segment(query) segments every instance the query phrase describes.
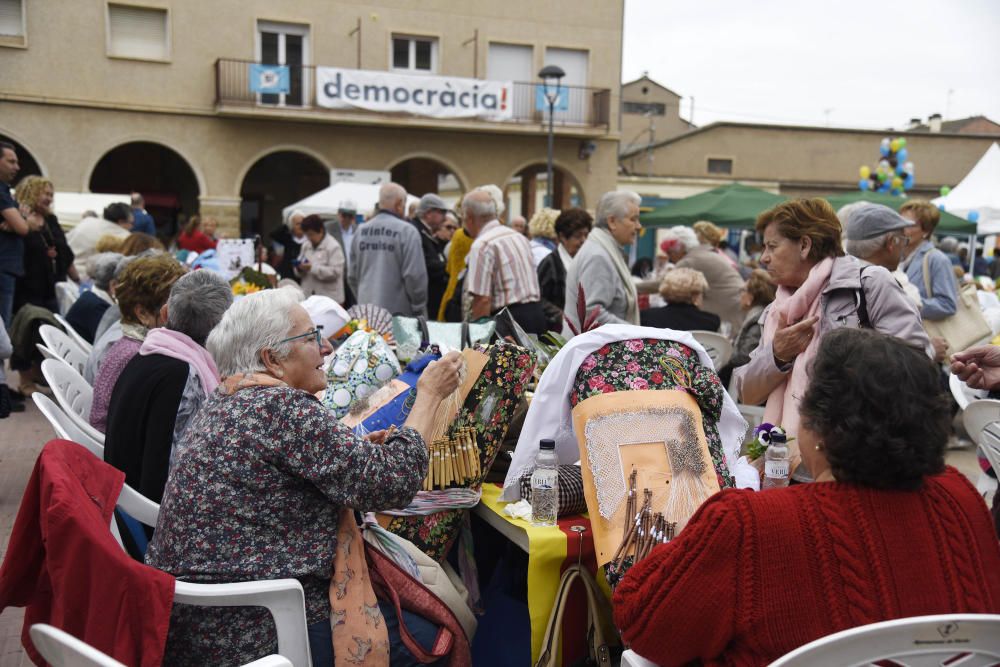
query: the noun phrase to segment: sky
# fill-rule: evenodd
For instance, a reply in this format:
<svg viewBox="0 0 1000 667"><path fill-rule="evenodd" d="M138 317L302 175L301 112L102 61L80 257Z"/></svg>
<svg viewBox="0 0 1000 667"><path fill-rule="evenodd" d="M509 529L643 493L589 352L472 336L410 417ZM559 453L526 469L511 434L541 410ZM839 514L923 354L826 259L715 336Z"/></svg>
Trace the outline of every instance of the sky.
<svg viewBox="0 0 1000 667"><path fill-rule="evenodd" d="M905 127L910 118L942 114L946 120L982 114L1000 123L1000 0L866 0L625 0L623 83L645 74L682 96L681 116L689 120L694 97L694 123L702 126L718 120L881 129Z"/></svg>

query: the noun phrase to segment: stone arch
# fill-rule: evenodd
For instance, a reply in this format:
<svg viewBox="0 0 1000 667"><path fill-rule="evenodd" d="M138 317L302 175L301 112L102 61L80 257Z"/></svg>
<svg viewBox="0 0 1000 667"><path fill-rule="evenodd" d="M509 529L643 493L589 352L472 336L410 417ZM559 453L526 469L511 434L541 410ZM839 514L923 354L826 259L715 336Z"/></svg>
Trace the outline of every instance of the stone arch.
<svg viewBox="0 0 1000 667"><path fill-rule="evenodd" d="M293 147L273 147L258 156L243 172L238 186L241 199L240 210L240 230L243 237L260 234L265 238L282 224L282 209L330 185L330 168L325 159L311 151Z"/></svg>
<svg viewBox="0 0 1000 667"><path fill-rule="evenodd" d="M145 208L154 218L158 235L172 238L187 219L199 211L199 195L204 193L204 181L194 163L174 147L156 139L140 138L118 142L103 152L90 169L83 190L96 193L125 194L138 191L145 198Z"/></svg>
<svg viewBox="0 0 1000 667"><path fill-rule="evenodd" d="M14 145L17 153L20 164L20 170L17 177L10 185L13 187L23 178L29 175L33 175L48 176L48 171L37 155L21 138L5 129L0 128L0 141L4 141Z"/></svg>
<svg viewBox="0 0 1000 667"><path fill-rule="evenodd" d="M545 189L543 180L539 190L539 176L545 177L547 167L546 162L535 159L525 161L514 168L504 181L503 188L508 212L507 216L522 215L528 219L543 202ZM552 205L556 208L563 209L573 206L586 207L586 199L580 180L566 164L558 160L553 162L554 188Z"/></svg>
<svg viewBox="0 0 1000 667"><path fill-rule="evenodd" d="M315 150L296 144L281 144L279 145L273 145L256 153L253 157L246 162L238 174L235 183L234 191L239 192L248 173L257 163L272 154L282 152L286 152L301 153L315 160L326 169L328 174L334 169L325 156Z"/></svg>
<svg viewBox="0 0 1000 667"><path fill-rule="evenodd" d="M425 151L418 151L401 156L393 160L385 169L390 172L392 180L401 184L409 193L418 197L431 192L441 195L448 201L453 199L457 201L469 189L469 182L464 173L451 161L436 154ZM413 174L401 174L401 167L408 164L419 170L434 169L436 163L437 171L429 176L409 178ZM447 173L454 177L454 183L447 182Z"/></svg>

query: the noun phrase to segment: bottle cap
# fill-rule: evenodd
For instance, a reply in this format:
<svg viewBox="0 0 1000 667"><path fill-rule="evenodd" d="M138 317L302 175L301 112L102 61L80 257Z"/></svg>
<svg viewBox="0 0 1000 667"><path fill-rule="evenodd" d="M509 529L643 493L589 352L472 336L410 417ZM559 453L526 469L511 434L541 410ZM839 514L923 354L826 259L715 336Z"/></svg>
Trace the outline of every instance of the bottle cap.
<svg viewBox="0 0 1000 667"><path fill-rule="evenodd" d="M554 450L555 446L554 440L550 439L541 439L540 442L540 450Z"/></svg>
<svg viewBox="0 0 1000 667"><path fill-rule="evenodd" d="M773 431L771 434L771 444L780 443L785 444L787 441L787 435L784 433Z"/></svg>

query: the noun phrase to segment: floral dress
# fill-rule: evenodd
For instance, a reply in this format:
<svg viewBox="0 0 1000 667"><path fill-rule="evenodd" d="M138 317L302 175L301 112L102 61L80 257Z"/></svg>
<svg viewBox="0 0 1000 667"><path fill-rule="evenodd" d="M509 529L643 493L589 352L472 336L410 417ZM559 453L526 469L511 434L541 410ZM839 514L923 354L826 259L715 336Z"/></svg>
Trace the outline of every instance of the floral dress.
<svg viewBox="0 0 1000 667"><path fill-rule="evenodd" d="M607 344L588 356L579 367L569 399L572 407L591 396L619 391L640 390L679 390L692 394L701 409L705 434L720 488L735 487L735 481L728 468L718 428L725 393L718 374L701 364L697 355L691 348L674 341L651 339L633 339ZM677 379L678 375L687 377L682 384ZM671 372L668 368L678 369L681 373Z"/></svg>

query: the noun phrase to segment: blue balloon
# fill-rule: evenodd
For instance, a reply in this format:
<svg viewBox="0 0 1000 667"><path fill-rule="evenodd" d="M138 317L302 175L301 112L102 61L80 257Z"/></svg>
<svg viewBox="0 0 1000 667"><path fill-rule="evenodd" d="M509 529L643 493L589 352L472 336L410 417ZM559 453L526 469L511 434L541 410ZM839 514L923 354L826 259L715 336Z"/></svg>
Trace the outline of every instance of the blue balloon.
<svg viewBox="0 0 1000 667"><path fill-rule="evenodd" d="M911 189L914 184L914 179L913 175L907 175L904 181L904 189Z"/></svg>
<svg viewBox="0 0 1000 667"><path fill-rule="evenodd" d="M968 219L969 221L974 223L978 222L980 216L979 212L974 210L975 211L970 211L968 215Z"/></svg>
<svg viewBox="0 0 1000 667"><path fill-rule="evenodd" d="M870 183L869 179L860 179L858 184L861 191L867 191L869 187Z"/></svg>
<svg viewBox="0 0 1000 667"><path fill-rule="evenodd" d="M886 145L882 145L880 148L880 154L885 157L889 155L890 153L890 147Z"/></svg>
<svg viewBox="0 0 1000 667"><path fill-rule="evenodd" d="M898 164L895 171L897 175L902 175L905 173L905 169L901 162L900 164Z"/></svg>
<svg viewBox="0 0 1000 667"><path fill-rule="evenodd" d="M897 153L896 157L901 164L907 160L908 152L907 148L901 148Z"/></svg>
<svg viewBox="0 0 1000 667"><path fill-rule="evenodd" d="M940 211L945 211L946 209L944 204L940 204L939 203L938 208Z"/></svg>

